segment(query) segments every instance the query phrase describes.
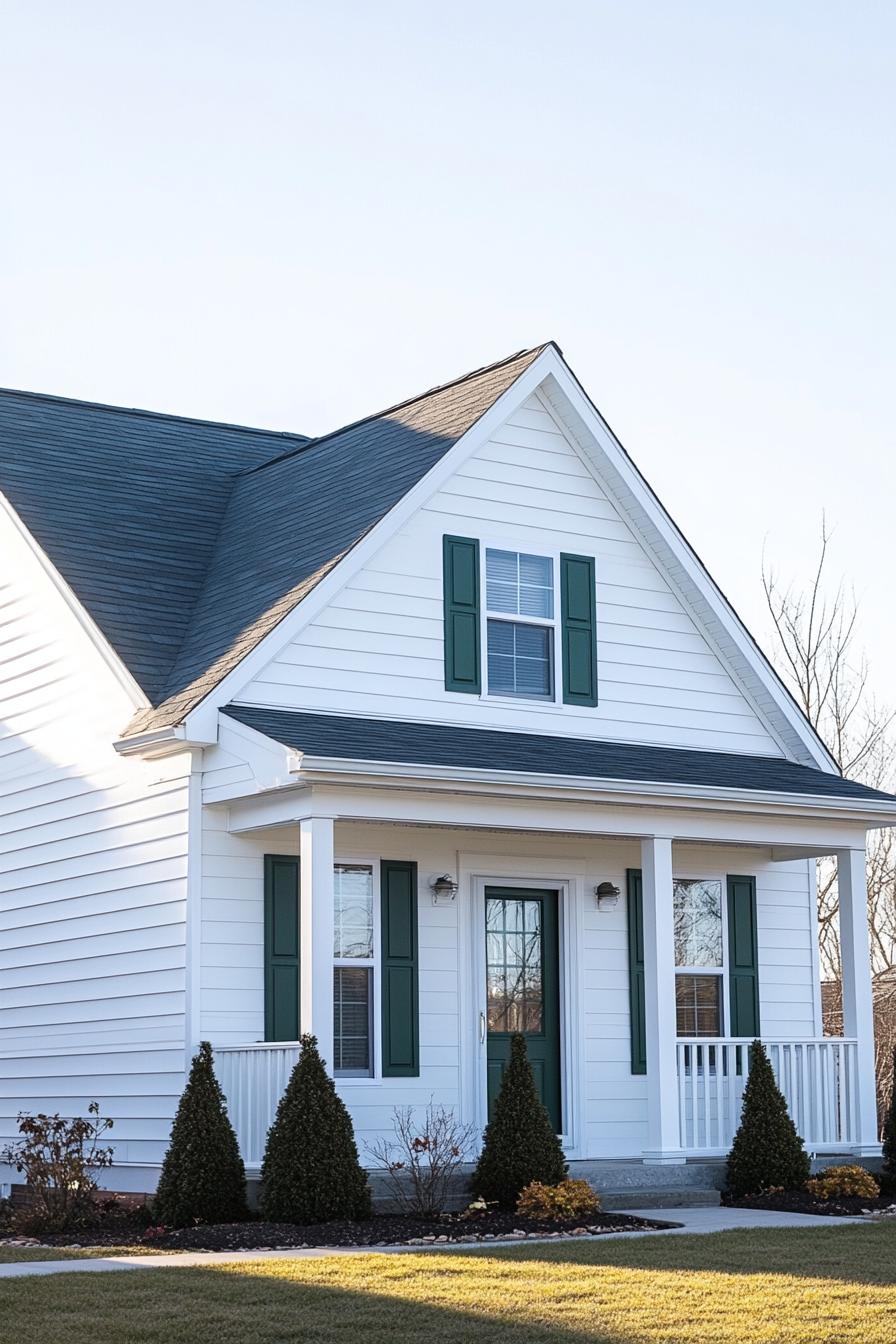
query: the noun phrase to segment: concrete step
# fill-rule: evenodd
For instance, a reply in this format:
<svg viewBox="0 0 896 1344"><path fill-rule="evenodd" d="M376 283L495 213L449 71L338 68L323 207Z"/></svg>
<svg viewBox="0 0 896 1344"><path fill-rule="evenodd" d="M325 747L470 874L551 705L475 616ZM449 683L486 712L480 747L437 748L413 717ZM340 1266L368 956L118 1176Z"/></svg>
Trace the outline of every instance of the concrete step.
<svg viewBox="0 0 896 1344"><path fill-rule="evenodd" d="M601 1200L603 1208L608 1210L693 1208L702 1207L718 1207L721 1202L720 1192L715 1189L704 1189L697 1187L677 1189L634 1189L623 1192L601 1192Z"/></svg>

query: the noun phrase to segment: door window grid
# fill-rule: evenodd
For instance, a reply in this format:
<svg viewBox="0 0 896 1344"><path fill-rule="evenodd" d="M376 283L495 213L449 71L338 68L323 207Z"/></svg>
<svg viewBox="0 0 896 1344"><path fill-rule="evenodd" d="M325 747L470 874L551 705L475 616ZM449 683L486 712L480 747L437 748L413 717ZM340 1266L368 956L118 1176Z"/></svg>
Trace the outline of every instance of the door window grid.
<svg viewBox="0 0 896 1344"><path fill-rule="evenodd" d="M676 1028L679 1038L721 1037L723 1033L722 991L725 967L724 946L723 883L715 879L675 879L673 890L673 911L676 975Z"/></svg>
<svg viewBox="0 0 896 1344"><path fill-rule="evenodd" d="M554 685L555 641L554 558L488 547L486 551L485 592L488 693L494 695L553 700L555 695Z"/></svg>
<svg viewBox="0 0 896 1344"><path fill-rule="evenodd" d="M486 912L487 970L487 1008L488 1030L498 1032L541 1032L544 1027L541 909L539 901L530 900L488 898Z"/></svg>
<svg viewBox="0 0 896 1344"><path fill-rule="evenodd" d="M334 962L333 985L334 1019L334 1074L345 1077L366 1077L372 1075L374 1066L373 1001L375 932L374 927L374 883L372 865L336 864L334 868Z"/></svg>

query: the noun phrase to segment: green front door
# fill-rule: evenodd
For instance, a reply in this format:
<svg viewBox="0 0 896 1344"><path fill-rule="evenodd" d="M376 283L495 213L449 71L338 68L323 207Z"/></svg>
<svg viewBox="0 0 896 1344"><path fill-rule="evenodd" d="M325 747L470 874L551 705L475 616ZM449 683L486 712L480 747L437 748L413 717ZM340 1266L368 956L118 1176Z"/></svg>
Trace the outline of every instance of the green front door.
<svg viewBox="0 0 896 1344"><path fill-rule="evenodd" d="M557 891L487 887L485 893L487 975L486 979L487 1077L489 1116L509 1057L511 1036L518 1031L524 1034L537 1088L557 1131L562 1132L560 1072L558 899Z"/></svg>

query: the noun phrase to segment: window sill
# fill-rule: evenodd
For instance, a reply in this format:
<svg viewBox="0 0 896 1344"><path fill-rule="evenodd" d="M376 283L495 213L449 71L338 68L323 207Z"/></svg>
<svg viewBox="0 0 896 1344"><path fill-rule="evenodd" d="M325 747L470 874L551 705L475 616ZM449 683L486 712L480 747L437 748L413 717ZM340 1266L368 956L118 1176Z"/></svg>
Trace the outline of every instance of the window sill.
<svg viewBox="0 0 896 1344"><path fill-rule="evenodd" d="M558 702L555 698L545 698L534 696L518 696L481 693L478 698L480 703L519 707L527 707L536 706L553 711L557 711L566 708L562 702Z"/></svg>

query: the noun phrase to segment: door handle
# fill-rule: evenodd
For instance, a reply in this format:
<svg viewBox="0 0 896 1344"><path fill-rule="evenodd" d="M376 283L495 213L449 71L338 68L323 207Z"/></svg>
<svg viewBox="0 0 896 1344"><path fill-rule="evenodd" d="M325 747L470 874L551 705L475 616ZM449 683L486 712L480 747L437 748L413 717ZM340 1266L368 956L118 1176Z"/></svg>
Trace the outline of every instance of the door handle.
<svg viewBox="0 0 896 1344"><path fill-rule="evenodd" d="M480 1011L479 1016L479 1037L480 1045L485 1044L486 1030L486 1015L484 1011Z"/></svg>

